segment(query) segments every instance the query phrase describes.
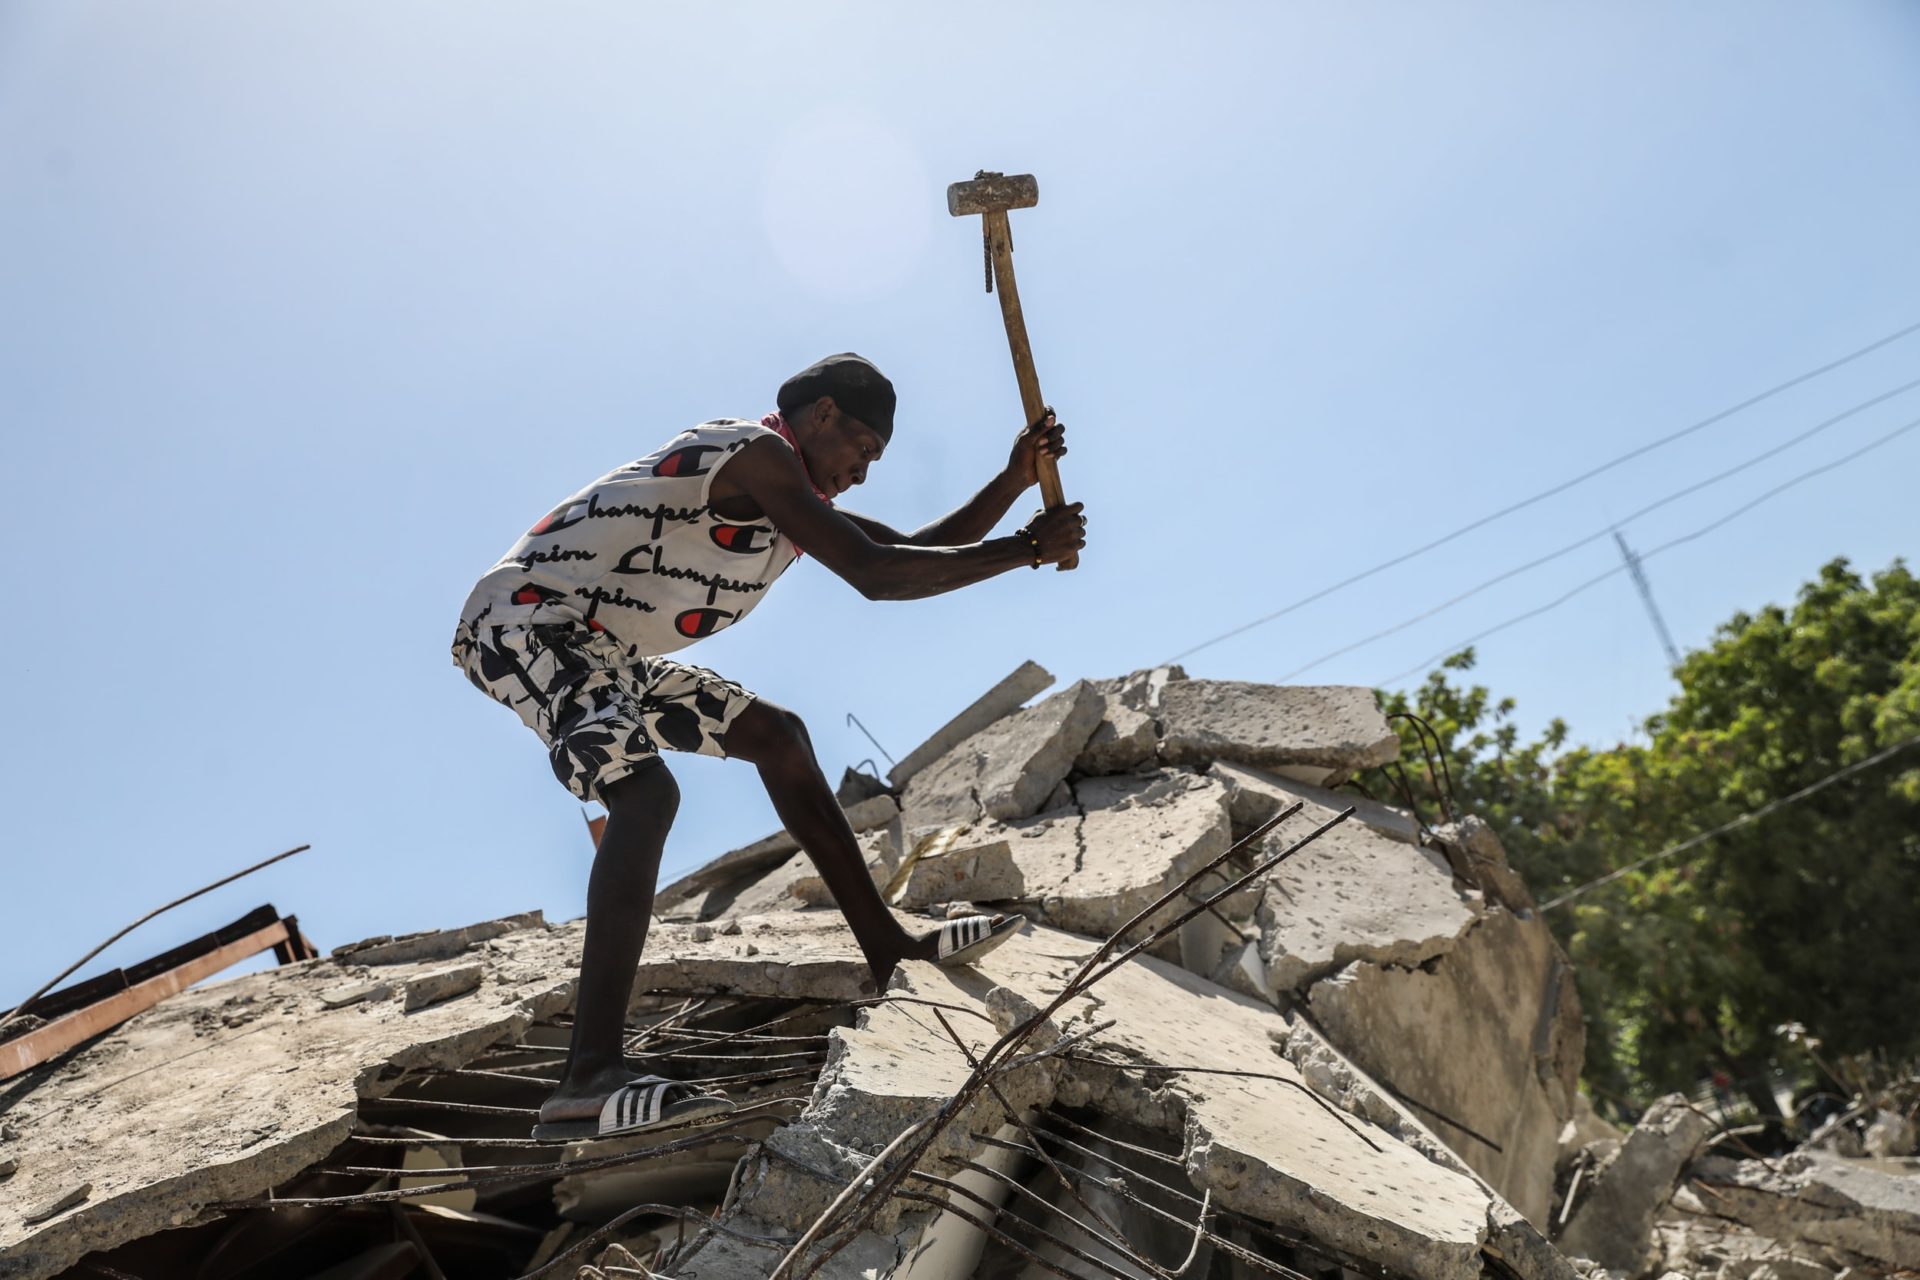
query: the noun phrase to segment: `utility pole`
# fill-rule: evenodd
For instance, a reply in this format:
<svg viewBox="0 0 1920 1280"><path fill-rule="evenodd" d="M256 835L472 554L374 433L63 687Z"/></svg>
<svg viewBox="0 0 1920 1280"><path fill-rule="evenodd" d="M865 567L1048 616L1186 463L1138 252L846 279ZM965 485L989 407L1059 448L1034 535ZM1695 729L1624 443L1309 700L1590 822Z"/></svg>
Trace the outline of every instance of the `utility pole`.
<svg viewBox="0 0 1920 1280"><path fill-rule="evenodd" d="M1655 601L1647 578L1643 570L1640 557L1629 548L1622 534L1616 530L1614 536L1627 567L1668 656L1671 669L1680 666L1681 657Z"/></svg>

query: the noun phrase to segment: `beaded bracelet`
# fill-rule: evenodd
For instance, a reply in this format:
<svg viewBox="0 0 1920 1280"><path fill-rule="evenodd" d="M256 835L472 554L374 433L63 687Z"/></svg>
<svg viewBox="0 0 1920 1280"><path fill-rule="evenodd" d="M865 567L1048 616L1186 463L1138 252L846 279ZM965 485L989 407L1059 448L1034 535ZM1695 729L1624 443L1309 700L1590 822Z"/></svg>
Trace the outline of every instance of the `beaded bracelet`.
<svg viewBox="0 0 1920 1280"><path fill-rule="evenodd" d="M1033 553L1033 560L1030 567L1036 569L1040 568L1043 562L1040 545L1028 526L1023 526L1016 530L1014 536L1022 539L1027 542Z"/></svg>

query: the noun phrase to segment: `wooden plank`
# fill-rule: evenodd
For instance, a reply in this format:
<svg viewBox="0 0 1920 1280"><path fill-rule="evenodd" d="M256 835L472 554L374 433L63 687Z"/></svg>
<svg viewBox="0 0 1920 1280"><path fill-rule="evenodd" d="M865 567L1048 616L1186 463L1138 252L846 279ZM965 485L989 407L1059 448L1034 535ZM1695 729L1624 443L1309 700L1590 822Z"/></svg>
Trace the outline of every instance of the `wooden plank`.
<svg viewBox="0 0 1920 1280"><path fill-rule="evenodd" d="M124 1022L162 1000L239 961L288 941L286 922L278 920L271 925L52 1022L28 1034L0 1044L0 1080L14 1076Z"/></svg>
<svg viewBox="0 0 1920 1280"><path fill-rule="evenodd" d="M271 905L265 905L224 926L138 963L108 971L94 977L48 993L18 1011L50 1020L96 1003L110 995L177 967L268 926L281 917Z"/></svg>

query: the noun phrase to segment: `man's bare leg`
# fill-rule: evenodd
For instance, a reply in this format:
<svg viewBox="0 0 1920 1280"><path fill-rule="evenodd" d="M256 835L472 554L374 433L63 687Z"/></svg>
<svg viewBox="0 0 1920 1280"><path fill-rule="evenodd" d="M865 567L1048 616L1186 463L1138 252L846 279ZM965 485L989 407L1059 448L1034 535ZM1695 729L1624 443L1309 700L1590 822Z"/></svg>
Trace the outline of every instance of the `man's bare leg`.
<svg viewBox="0 0 1920 1280"><path fill-rule="evenodd" d="M657 760L604 788L600 795L609 812L590 875L583 957L575 1001L573 1036L562 1081L539 1111L543 1122L597 1117L608 1094L640 1075L627 1069L623 1055L625 1022L638 962L646 938L662 851L679 803L679 788L664 764Z"/></svg>
<svg viewBox="0 0 1920 1280"><path fill-rule="evenodd" d="M756 764L779 818L812 860L853 931L876 982L876 991L883 991L895 967L902 959L933 959L937 953L938 930L918 939L901 928L872 881L855 835L818 764L804 723L791 711L757 699L735 717L724 739L727 756Z"/></svg>

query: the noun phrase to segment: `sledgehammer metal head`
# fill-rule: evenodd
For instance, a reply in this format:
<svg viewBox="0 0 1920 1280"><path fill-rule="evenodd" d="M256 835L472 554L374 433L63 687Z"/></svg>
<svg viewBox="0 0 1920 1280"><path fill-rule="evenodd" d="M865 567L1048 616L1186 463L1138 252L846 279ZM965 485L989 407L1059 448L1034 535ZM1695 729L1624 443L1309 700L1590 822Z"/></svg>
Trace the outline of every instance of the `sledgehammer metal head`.
<svg viewBox="0 0 1920 1280"><path fill-rule="evenodd" d="M1006 175L983 171L974 180L951 183L946 191L950 214L957 217L1035 206L1038 199L1037 181L1032 174Z"/></svg>

